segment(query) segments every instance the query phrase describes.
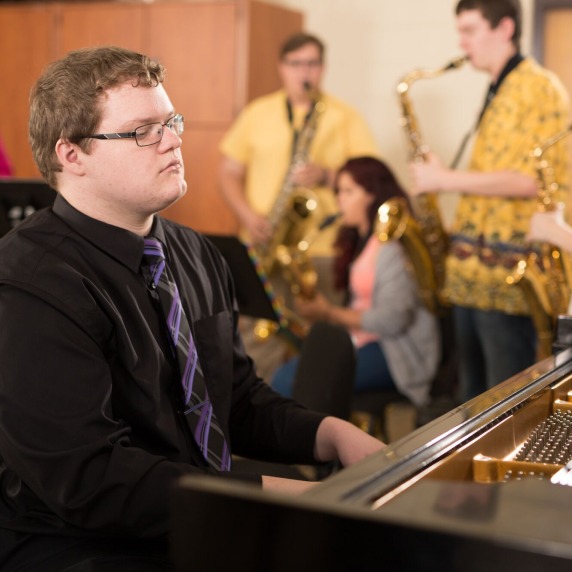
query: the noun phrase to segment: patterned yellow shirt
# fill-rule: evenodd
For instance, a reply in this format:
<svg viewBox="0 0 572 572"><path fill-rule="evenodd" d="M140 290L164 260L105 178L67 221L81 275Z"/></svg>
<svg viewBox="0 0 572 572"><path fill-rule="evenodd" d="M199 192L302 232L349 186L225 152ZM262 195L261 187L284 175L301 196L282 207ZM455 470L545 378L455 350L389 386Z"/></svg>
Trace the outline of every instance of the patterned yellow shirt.
<svg viewBox="0 0 572 572"><path fill-rule="evenodd" d="M506 285L506 279L519 259L524 257L529 248L526 239L530 218L538 202L534 199L517 199L463 194L460 199L451 235L451 245L446 264L445 296L454 304L485 310L497 310L516 315L530 315L529 305L520 287ZM568 99L564 89L556 77L528 57L507 75L482 118L476 138L469 170L487 172L510 170L537 177L535 162L530 154L532 149L566 127L569 116ZM546 150L544 156L554 168L554 176L565 196L568 189L568 145L563 141Z"/></svg>
<svg viewBox="0 0 572 572"><path fill-rule="evenodd" d="M282 187L290 162L293 137L293 128L288 118L286 94L282 89L254 100L244 109L223 139L220 146L221 153L247 166L245 194L249 204L256 212L265 215L269 213ZM327 168L336 170L349 158L366 155L379 157L378 148L368 127L357 111L343 102L327 94L322 94L326 109L318 118L317 129L309 150L309 160ZM316 193L324 216L337 211L336 201L330 188L313 189ZM321 236L312 249L313 255L330 254L333 237L332 230ZM293 108L293 124L298 130L303 123L305 113Z"/></svg>

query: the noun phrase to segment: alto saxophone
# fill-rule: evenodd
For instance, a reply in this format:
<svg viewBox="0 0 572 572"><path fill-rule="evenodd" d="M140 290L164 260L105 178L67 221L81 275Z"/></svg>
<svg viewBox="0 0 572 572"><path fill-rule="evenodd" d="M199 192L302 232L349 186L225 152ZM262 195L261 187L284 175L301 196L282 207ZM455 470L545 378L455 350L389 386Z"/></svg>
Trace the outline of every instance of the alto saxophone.
<svg viewBox="0 0 572 572"><path fill-rule="evenodd" d="M276 261L280 266L293 295L308 299L313 298L316 292L318 276L313 263L308 254L308 249L321 232L328 228L340 217L342 213L336 213L324 218L319 225L314 227L293 247L278 245L276 252ZM301 350L301 342L309 330L310 324L284 305L282 299L275 299L273 304L278 320L274 321L263 319L257 321L254 328L254 333L257 339L263 341L278 333L296 350ZM256 270L263 283L268 294L272 292L272 287L261 268Z"/></svg>
<svg viewBox="0 0 572 572"><path fill-rule="evenodd" d="M283 274L290 285L290 289L293 295L308 299L313 298L316 292L317 282L318 277L311 259L308 253L310 247L320 233L331 226L341 215L341 213L335 213L324 218L318 226L313 226L307 234L295 245L291 247L282 244L277 247L276 252L276 258L281 266Z"/></svg>
<svg viewBox="0 0 572 572"><path fill-rule="evenodd" d="M271 238L269 242L254 248L255 255L258 259L264 275L268 277L275 271L280 271L293 294L309 298L314 296L317 284L318 276L307 250L309 245L307 237L314 234L314 220L319 206L317 196L312 190L298 187L293 180L294 170L308 162L310 147L317 129L319 118L326 108L320 93L306 82L304 86L310 97L312 104L303 126L295 140L290 163L283 184L268 216L271 229ZM259 320L255 326L255 336L260 339L265 339L277 332L284 334L294 347L299 346L299 338L304 336L308 325L280 300L276 300L281 307L282 322L277 325L265 320Z"/></svg>
<svg viewBox="0 0 572 572"><path fill-rule="evenodd" d="M304 86L309 93L312 101L312 106L304 124L295 141L292 157L281 188L268 216L272 236L268 243L257 247L258 254L266 272L269 276L279 262L276 255L287 249L295 248L307 233L310 225L318 207L318 199L312 190L298 187L293 180L293 174L297 168L308 163L310 149L318 124L319 117L324 111L326 107L319 93L307 82Z"/></svg>
<svg viewBox="0 0 572 572"><path fill-rule="evenodd" d="M407 203L402 199L390 199L379 208L376 232L380 240L400 239L410 258L422 297L429 310L436 312L442 302L441 297L444 282L445 262L448 246L448 238L443 226L436 195L432 193L425 193L411 199L415 217L411 216ZM401 108L401 124L405 129L409 146L410 159L414 161L425 161L429 150L421 135L409 96L410 88L413 82L419 79L432 78L462 66L466 60L464 56L453 60L444 67L433 70L416 69L405 75L396 86Z"/></svg>
<svg viewBox="0 0 572 572"><path fill-rule="evenodd" d="M268 216L268 220L271 228L271 238L269 242L258 247L259 256L266 271L269 276L277 263L276 254L282 245L288 248L296 246L308 232L314 215L318 207L318 199L312 190L298 187L293 180L295 170L300 166L308 163L310 147L314 137L320 115L325 111L325 105L319 93L307 82L304 87L309 93L312 102L312 106L304 124L295 141L291 160L283 184Z"/></svg>
<svg viewBox="0 0 572 572"><path fill-rule="evenodd" d="M529 304L538 339L537 350L538 360L552 355L555 320L559 314L567 313L570 300L572 284L572 270L568 256L553 245L542 243L524 259L518 262L512 274L506 278L507 284L521 286ZM557 133L532 149L531 156L534 160L539 186L537 201L537 211L546 212L554 210L557 204L556 196L559 186L555 179L552 166L544 157L545 151L571 133L572 125Z"/></svg>

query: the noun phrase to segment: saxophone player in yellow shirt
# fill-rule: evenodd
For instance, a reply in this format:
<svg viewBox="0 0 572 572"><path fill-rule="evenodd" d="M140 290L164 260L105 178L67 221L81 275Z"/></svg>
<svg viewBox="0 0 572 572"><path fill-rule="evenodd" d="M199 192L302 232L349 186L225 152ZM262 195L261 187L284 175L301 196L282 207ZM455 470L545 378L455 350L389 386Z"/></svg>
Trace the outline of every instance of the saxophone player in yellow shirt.
<svg viewBox="0 0 572 572"><path fill-rule="evenodd" d="M325 68L325 47L320 39L305 32L288 38L282 45L278 60L278 69L282 84L279 90L256 99L246 106L224 137L220 146L222 157L219 173L220 190L240 222L241 237L246 241L262 248L272 240L275 225L270 216L288 178L287 183L310 189L317 199L320 220L338 210L331 187L334 173L348 158L365 155L379 156L377 145L365 121L353 107L320 90ZM284 345L277 339L261 343L249 333L254 324L250 323L242 329L247 349L259 366L259 375L267 379L283 359ZM337 230L333 226L317 236L308 253L316 265L322 291L332 291L330 273L332 247ZM292 152L312 110L316 92L323 106L315 123L315 128L305 150L306 160L292 164ZM280 291L280 278L272 277L272 287ZM243 325L250 321L243 319Z"/></svg>

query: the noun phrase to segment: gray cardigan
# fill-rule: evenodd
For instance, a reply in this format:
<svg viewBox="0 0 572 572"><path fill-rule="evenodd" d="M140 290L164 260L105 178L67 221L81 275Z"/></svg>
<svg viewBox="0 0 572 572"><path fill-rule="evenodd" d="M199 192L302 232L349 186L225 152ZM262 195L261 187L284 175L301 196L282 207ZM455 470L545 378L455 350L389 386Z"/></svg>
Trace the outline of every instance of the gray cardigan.
<svg viewBox="0 0 572 572"><path fill-rule="evenodd" d="M377 256L372 305L371 309L362 314L362 330L379 334L379 342L397 388L417 406L423 405L428 399L431 382L436 373L440 355L440 340L438 319L424 307L418 293L418 288L410 266L409 260L401 244L396 241L382 245Z"/></svg>

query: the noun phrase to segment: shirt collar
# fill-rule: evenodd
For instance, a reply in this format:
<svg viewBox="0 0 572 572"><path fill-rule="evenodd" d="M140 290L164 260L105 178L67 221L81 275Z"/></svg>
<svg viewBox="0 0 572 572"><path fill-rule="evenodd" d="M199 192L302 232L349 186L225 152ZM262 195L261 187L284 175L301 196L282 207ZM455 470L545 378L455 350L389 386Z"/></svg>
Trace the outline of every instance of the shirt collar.
<svg viewBox="0 0 572 572"><path fill-rule="evenodd" d="M111 225L90 217L80 212L67 202L62 195L57 194L52 211L77 232L101 250L107 253L121 263L135 272L139 271L143 254L143 238L125 229ZM151 234L165 244L165 238L160 218L155 215Z"/></svg>
<svg viewBox="0 0 572 572"><path fill-rule="evenodd" d="M508 60L495 83L492 83L489 89L495 93L497 92L500 86L509 73L520 64L520 63L524 58L521 53L517 52Z"/></svg>
<svg viewBox="0 0 572 572"><path fill-rule="evenodd" d="M501 72L497 81L490 84L487 93L477 124L479 124L486 110L498 91L502 83L513 69L514 70L525 58L518 52L510 58Z"/></svg>

